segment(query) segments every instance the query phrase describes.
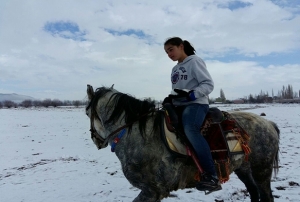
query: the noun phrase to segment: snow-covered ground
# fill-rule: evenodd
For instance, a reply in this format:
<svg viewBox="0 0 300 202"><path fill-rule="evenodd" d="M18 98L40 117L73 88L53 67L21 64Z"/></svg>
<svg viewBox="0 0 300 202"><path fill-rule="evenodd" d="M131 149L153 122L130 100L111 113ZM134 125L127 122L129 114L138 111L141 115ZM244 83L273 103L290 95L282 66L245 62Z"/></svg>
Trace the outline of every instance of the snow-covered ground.
<svg viewBox="0 0 300 202"><path fill-rule="evenodd" d="M138 195L139 190L131 186L123 175L119 162L115 154L110 152L110 148L98 150L90 138L89 127L89 120L85 113L84 108L57 108L19 109L0 109L0 202L106 202L130 202ZM273 178L272 187L276 202L300 201L300 160L299 156L300 150L300 104L271 104L269 105L216 105L222 110L246 110L257 114L266 113L266 118L277 123L281 131L280 150L280 169L277 177ZM209 202L250 201L249 197L242 182L233 173L230 180L223 185L223 190L207 195L194 189L180 190L172 193L171 197L164 199L163 202L177 202L181 201L190 202L208 201Z"/></svg>

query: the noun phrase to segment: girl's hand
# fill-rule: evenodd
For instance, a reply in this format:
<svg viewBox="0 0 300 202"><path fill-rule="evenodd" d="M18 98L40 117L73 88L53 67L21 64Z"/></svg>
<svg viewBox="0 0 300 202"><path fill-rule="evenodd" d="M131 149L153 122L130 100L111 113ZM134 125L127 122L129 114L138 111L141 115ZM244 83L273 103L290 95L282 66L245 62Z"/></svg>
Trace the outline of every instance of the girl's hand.
<svg viewBox="0 0 300 202"><path fill-rule="evenodd" d="M197 99L195 96L194 91L194 90L183 89L179 89L175 88L174 91L177 93L176 97L184 97L188 100L186 101L193 101Z"/></svg>

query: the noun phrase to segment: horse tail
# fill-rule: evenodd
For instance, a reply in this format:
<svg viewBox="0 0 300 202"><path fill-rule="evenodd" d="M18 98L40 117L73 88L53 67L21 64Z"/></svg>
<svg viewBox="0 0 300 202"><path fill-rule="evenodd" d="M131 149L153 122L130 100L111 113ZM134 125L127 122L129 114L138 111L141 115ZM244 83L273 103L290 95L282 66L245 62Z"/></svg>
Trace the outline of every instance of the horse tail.
<svg viewBox="0 0 300 202"><path fill-rule="evenodd" d="M275 177L278 173L279 169L279 146L275 156L273 164L274 171L274 175ZM273 122L271 122L273 126L277 133L278 137L278 145L279 143L280 135L280 131L277 125L278 124L276 124Z"/></svg>

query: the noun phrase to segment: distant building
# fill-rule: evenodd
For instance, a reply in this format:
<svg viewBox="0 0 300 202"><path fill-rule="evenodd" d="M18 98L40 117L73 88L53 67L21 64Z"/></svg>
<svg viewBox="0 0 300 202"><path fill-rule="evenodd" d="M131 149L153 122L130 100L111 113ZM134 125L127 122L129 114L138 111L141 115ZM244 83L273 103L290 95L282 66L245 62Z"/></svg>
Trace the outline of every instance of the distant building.
<svg viewBox="0 0 300 202"><path fill-rule="evenodd" d="M235 99L237 100L233 100L231 101L235 104L244 104L246 102L242 99Z"/></svg>
<svg viewBox="0 0 300 202"><path fill-rule="evenodd" d="M272 103L273 102L273 98L271 97L266 97L264 101L266 102L264 103Z"/></svg>
<svg viewBox="0 0 300 202"><path fill-rule="evenodd" d="M300 98L295 98L293 99L284 99L278 100L275 102L282 103L300 103Z"/></svg>

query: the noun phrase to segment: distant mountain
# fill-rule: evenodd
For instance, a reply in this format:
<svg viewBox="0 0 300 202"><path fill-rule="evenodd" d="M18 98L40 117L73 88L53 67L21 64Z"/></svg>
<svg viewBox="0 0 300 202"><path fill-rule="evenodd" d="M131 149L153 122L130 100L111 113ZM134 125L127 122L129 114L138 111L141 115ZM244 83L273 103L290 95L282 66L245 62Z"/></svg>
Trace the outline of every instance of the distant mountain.
<svg viewBox="0 0 300 202"><path fill-rule="evenodd" d="M0 102L2 102L6 100L8 100L12 101L16 103L20 103L25 100L37 100L34 98L29 96L16 94L15 93L11 94L4 94L0 93Z"/></svg>

